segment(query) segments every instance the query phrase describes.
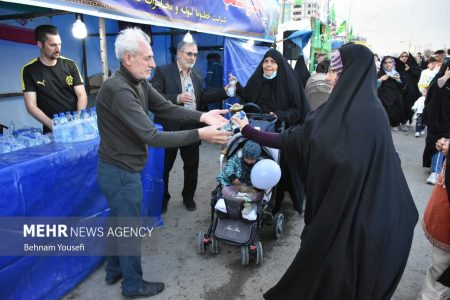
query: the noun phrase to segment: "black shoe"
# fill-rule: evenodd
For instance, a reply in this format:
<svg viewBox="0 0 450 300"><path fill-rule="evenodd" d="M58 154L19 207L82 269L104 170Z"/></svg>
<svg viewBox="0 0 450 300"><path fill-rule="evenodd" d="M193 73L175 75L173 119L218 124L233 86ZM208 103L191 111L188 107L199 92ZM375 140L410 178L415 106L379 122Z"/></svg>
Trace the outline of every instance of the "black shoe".
<svg viewBox="0 0 450 300"><path fill-rule="evenodd" d="M105 280L105 281L108 285L112 285L116 283L121 279L122 279L122 275L120 274L117 275L112 277L107 276Z"/></svg>
<svg viewBox="0 0 450 300"><path fill-rule="evenodd" d="M188 201L183 201L184 206L185 206L188 211L195 211L197 209L196 204L194 200L190 200Z"/></svg>
<svg viewBox="0 0 450 300"><path fill-rule="evenodd" d="M132 299L139 298L148 297L156 295L160 293L164 290L164 283L160 282L151 282L143 281L143 285L138 291L134 292L126 292L122 291L122 295L127 299Z"/></svg>

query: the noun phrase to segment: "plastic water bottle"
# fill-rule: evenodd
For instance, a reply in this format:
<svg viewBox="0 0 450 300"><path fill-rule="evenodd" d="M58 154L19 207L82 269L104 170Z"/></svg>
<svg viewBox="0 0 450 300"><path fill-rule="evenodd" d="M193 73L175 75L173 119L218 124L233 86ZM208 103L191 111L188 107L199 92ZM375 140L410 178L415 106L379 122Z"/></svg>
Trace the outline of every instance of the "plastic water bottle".
<svg viewBox="0 0 450 300"><path fill-rule="evenodd" d="M12 135L14 134L15 128L13 121L11 121L7 130L5 134L6 135Z"/></svg>
<svg viewBox="0 0 450 300"><path fill-rule="evenodd" d="M60 127L61 131L60 140L61 143L65 143L70 141L70 133L68 129L68 121L65 114L64 113L60 113L59 115L60 123Z"/></svg>
<svg viewBox="0 0 450 300"><path fill-rule="evenodd" d="M97 108L94 107L90 108L90 113L92 120L92 124L95 131L96 136L98 136L98 127L97 118L96 109Z"/></svg>
<svg viewBox="0 0 450 300"><path fill-rule="evenodd" d="M82 122L79 115L77 111L75 111L72 113L72 117L73 135L73 141L82 141L84 138L84 131L83 127Z"/></svg>
<svg viewBox="0 0 450 300"><path fill-rule="evenodd" d="M70 122L74 119L73 118L70 112L66 112L66 117L68 122Z"/></svg>
<svg viewBox="0 0 450 300"><path fill-rule="evenodd" d="M194 91L192 83L187 83L185 89L185 91L188 95L193 96L194 96ZM184 103L184 107L189 109L193 109L193 104L191 103Z"/></svg>
<svg viewBox="0 0 450 300"><path fill-rule="evenodd" d="M84 140L87 140L92 139L96 137L94 128L93 127L93 119L86 110L87 109L82 109L81 114L82 125L84 130Z"/></svg>
<svg viewBox="0 0 450 300"><path fill-rule="evenodd" d="M236 85L237 83L237 79L233 76L229 81L229 85L227 90L227 94L230 98L235 96Z"/></svg>
<svg viewBox="0 0 450 300"><path fill-rule="evenodd" d="M61 139L60 136L60 129L61 131L60 124L60 120L58 116L58 114L54 114L52 120L52 124L53 138L56 143L59 143Z"/></svg>

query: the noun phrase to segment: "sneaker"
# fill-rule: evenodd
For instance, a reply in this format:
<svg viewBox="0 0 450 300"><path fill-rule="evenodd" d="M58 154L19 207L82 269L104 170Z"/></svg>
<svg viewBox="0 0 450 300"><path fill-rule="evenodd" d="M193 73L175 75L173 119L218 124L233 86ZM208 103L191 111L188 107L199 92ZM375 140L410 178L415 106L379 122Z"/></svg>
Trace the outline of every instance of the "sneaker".
<svg viewBox="0 0 450 300"><path fill-rule="evenodd" d="M432 184L432 185L436 184L438 175L436 172L432 172L426 180L427 185L428 184Z"/></svg>
<svg viewBox="0 0 450 300"><path fill-rule="evenodd" d="M416 132L415 135L415 137L420 137L420 132Z"/></svg>
<svg viewBox="0 0 450 300"><path fill-rule="evenodd" d="M408 128L406 124L400 124L400 126L399 126L401 131L408 131Z"/></svg>
<svg viewBox="0 0 450 300"><path fill-rule="evenodd" d="M393 130L391 131L398 132L399 130L399 128L397 126L395 127L390 128Z"/></svg>
<svg viewBox="0 0 450 300"><path fill-rule="evenodd" d="M426 134L425 130L424 130L420 132L421 135L425 135Z"/></svg>

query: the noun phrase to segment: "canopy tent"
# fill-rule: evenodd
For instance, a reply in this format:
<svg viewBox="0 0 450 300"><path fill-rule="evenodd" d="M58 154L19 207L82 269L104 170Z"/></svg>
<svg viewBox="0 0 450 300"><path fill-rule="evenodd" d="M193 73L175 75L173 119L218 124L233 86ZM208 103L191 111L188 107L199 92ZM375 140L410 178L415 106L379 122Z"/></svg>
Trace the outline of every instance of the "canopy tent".
<svg viewBox="0 0 450 300"><path fill-rule="evenodd" d="M196 1L178 1L179 11L184 10L187 15L187 6L194 14L177 19L177 15L170 17L151 12L171 9L161 7L161 1L116 1L72 0L34 1L22 0L0 2L0 24L11 27L7 30L16 30L12 36L17 36L17 30L28 37L28 42L4 37L0 42L0 50L3 54L2 66L4 74L0 83L0 94L14 94L14 97L0 98L0 123L9 124L10 119L22 114L22 124L14 119L16 127L30 125L29 120L33 120L26 112L21 94L20 75L22 66L38 55L37 47L30 38L35 27L42 24L54 24L59 28L63 43L63 55L72 59L81 67L85 59L89 70L83 69L89 77L102 71L101 59L99 20L104 18L104 37L110 70L115 71L118 67L118 62L114 55L114 38L122 26L117 20L132 22L139 24L155 24L161 26L148 26L157 65L169 63L173 60L173 48L187 29L198 31L193 34L199 46L198 66L202 67L202 62L206 65L204 58L207 53L202 49L217 49L220 53L228 44L222 35L228 36L227 40L234 41L231 37L250 38L263 41L271 41L269 28L273 28L277 18L261 17L256 13L249 13L243 8L239 8L241 1L223 1L225 9L221 21L229 14L230 18L219 26L214 27L205 23L205 19L197 15L196 22L187 20L198 12L205 16L206 4L199 5ZM55 262L41 257L38 263L33 259L20 260L20 264L13 265L11 261L4 261L2 278L6 279L0 289L8 288L10 283L15 281L23 275L23 270L33 268L33 278L11 290L20 298L35 299L45 297L58 298L75 286L97 267L102 258L95 257L90 260L82 257L76 260L62 259ZM71 30L75 17L74 13L83 13L89 34L85 40L77 40L72 35ZM230 54L225 54L225 60L233 62L235 75L244 82L251 75L242 75L237 62L247 65L252 61L241 61L235 56L242 56L242 51L230 51ZM150 7L149 12L134 16L130 13L132 9L128 6L136 2L142 6ZM73 276L71 264L84 269L78 276ZM238 15L242 17L250 23L230 21ZM255 19L268 27L258 31ZM208 4L210 17L218 4ZM25 13L32 13L39 17L20 17ZM116 11L105 7L117 3ZM277 8L266 11L276 16ZM231 43L231 47L241 47L240 43ZM248 57L258 63L262 55L256 58ZM54 272L50 265L58 268L59 273ZM14 16L18 17L8 19L2 16ZM57 278L48 276L57 274ZM207 33L215 33L215 37ZM199 7L194 9L194 3ZM245 11L243 15L238 12ZM94 8L93 3L98 3ZM147 3L153 3L153 7Z"/></svg>
<svg viewBox="0 0 450 300"><path fill-rule="evenodd" d="M279 16L278 4L276 0L264 0L240 1L234 0L212 1L179 0L172 3L168 1L156 0L146 1L124 0L81 0L77 1L71 0L7 0L3 2L15 3L49 8L91 15L99 17L143 24L149 24L167 27L192 30L196 31L238 38L249 38L262 41L270 42L274 41L277 29Z"/></svg>

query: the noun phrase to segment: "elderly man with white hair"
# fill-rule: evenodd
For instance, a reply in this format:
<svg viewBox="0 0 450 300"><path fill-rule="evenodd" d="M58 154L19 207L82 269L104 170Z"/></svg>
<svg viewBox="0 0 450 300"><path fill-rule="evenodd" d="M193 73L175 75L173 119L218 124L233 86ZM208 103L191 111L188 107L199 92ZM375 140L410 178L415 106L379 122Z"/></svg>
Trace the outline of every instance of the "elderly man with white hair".
<svg viewBox="0 0 450 300"><path fill-rule="evenodd" d="M224 143L230 138L230 133L217 129L228 122L221 115L228 111L215 110L205 113L176 106L162 97L148 82L148 78L155 65L153 52L150 46L150 38L140 28L128 28L120 32L115 43L115 53L120 62L120 69L102 84L96 99L100 139L98 169L98 179L99 185L107 200L110 210L110 226L116 227L130 224L123 221L126 217L133 225L139 218L143 192L140 173L144 168L147 160L147 146L158 147L177 147L204 140L217 143ZM165 288L162 282L148 282L143 279L140 250L141 241L139 237L114 240L107 250L106 279L107 284L114 284L123 278L122 287L122 295L128 298L148 297L159 293ZM211 125L202 128L175 132L162 132L157 130L147 115L148 111L165 120L181 120L188 123L205 123Z"/></svg>

